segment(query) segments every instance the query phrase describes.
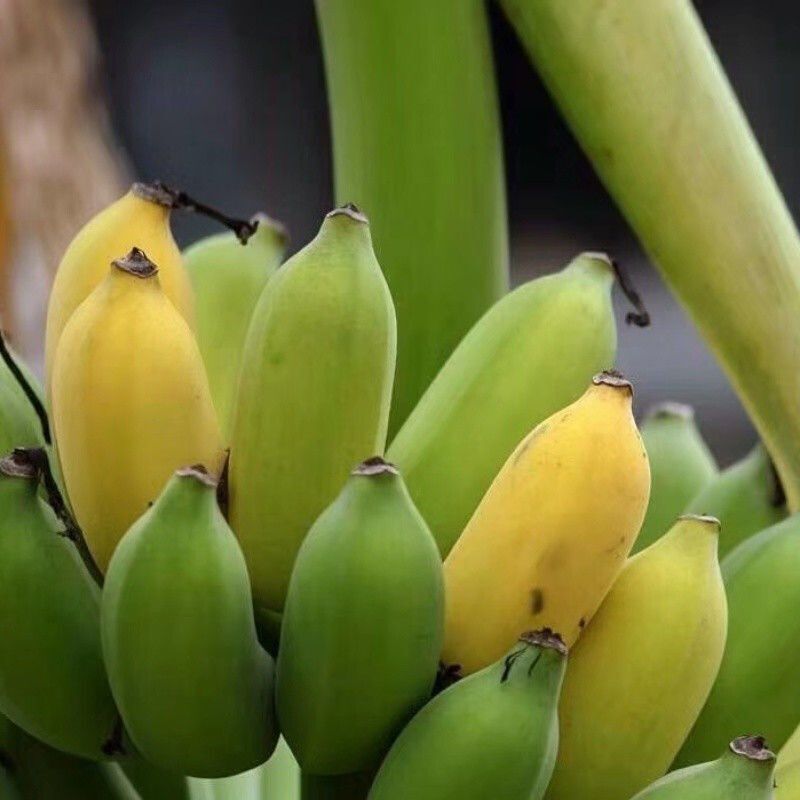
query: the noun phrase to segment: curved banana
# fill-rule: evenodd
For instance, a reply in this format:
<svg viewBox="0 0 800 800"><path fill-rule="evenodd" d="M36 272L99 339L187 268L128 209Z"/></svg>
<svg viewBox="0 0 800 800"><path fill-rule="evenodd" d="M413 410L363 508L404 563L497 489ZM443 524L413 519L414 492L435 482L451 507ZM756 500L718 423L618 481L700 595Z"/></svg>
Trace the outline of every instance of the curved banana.
<svg viewBox="0 0 800 800"><path fill-rule="evenodd" d="M782 764L779 755L778 767L775 780L776 784L775 795L775 800L800 800L800 762L794 761L784 766Z"/></svg>
<svg viewBox="0 0 800 800"><path fill-rule="evenodd" d="M115 728L117 713L106 678L101 651L99 620L99 593L72 544L62 535L54 514L39 497L36 469L24 450L0 460L0 631L0 710L19 726L53 747L87 758L101 759L107 756L103 748Z"/></svg>
<svg viewBox="0 0 800 800"><path fill-rule="evenodd" d="M67 249L55 275L48 305L45 350L45 372L48 397L57 347L63 331L74 311L107 276L109 262L135 247L142 248L160 267L162 284L166 295L191 327L194 318L192 289L182 264L180 253L170 230L170 214L174 199L157 185L135 183L124 196L97 214L79 231Z"/></svg>
<svg viewBox="0 0 800 800"><path fill-rule="evenodd" d="M217 234L198 241L184 251L183 260L194 291L197 340L208 375L211 392L225 439L229 440L232 427L236 393L245 339L254 308L267 281L281 262L287 243L286 228L260 213L252 219L257 228L244 244L233 232Z"/></svg>
<svg viewBox="0 0 800 800"><path fill-rule="evenodd" d="M316 521L301 547L291 579L283 619L278 659L276 697L281 730L304 772L328 776L365 771L376 765L408 718L429 698L436 676L442 641L444 604L441 562L432 535L417 511L395 466L375 457L356 468L337 499Z"/></svg>
<svg viewBox="0 0 800 800"><path fill-rule="evenodd" d="M590 625L572 651L559 707L561 738L556 768L546 796L548 800L572 800L579 798L626 800L666 772L704 704L718 671L725 644L727 616L725 593L716 554L720 524L714 518L682 517L659 541L629 560Z"/></svg>
<svg viewBox="0 0 800 800"><path fill-rule="evenodd" d="M773 789L775 765L775 756L766 746L762 737L742 737L732 741L722 756L715 761L690 767L671 773L637 795L632 800L773 800Z"/></svg>
<svg viewBox="0 0 800 800"><path fill-rule="evenodd" d="M794 730L800 717L800 682L797 678L796 662L800 647L800 619L797 613L800 603L800 515L795 515L745 541L722 561L722 571L729 605L729 628L727 645L717 681L699 718L675 762L680 766L706 761L722 742L731 739L731 731L761 730L776 747L782 747Z"/></svg>
<svg viewBox="0 0 800 800"><path fill-rule="evenodd" d="M255 309L245 346L231 449L230 476L230 517L247 559L256 603L270 610L281 611L297 550L316 517L336 498L352 468L369 453L382 453L384 448L396 351L396 322L391 297L372 248L368 221L352 206L329 212L314 240L285 263L267 285Z"/></svg>
<svg viewBox="0 0 800 800"><path fill-rule="evenodd" d="M444 662L460 664L467 674L495 661L515 639L514 630L544 625L563 632L566 643L571 644L589 622L623 566L647 508L650 478L647 457L631 412L633 386L616 373L600 373L579 400L545 420L518 445L490 487L462 535L445 561L446 610Z"/></svg>
<svg viewBox="0 0 800 800"><path fill-rule="evenodd" d="M666 532L692 499L718 476L718 468L713 457L696 426L693 409L689 406L673 402L664 402L650 410L641 426L641 435L647 451L651 470L651 494L646 516L633 549L635 553L647 547Z"/></svg>
<svg viewBox="0 0 800 800"><path fill-rule="evenodd" d="M73 510L100 569L104 571L120 537L158 495L173 471L185 463L201 463L211 471L219 471L224 457L221 438L200 353L190 329L163 291L158 269L141 250L134 248L128 256L113 261L108 275L75 314L64 329L54 363L51 391L52 415L61 469Z"/></svg>
<svg viewBox="0 0 800 800"><path fill-rule="evenodd" d="M112 690L127 730L136 747L149 761L173 772L200 777L224 777L242 772L264 762L274 750L278 734L273 715L273 661L257 643L246 565L237 542L216 505L216 482L200 467L179 469L153 506L127 532L111 561L103 591L101 623L103 650Z"/></svg>
<svg viewBox="0 0 800 800"><path fill-rule="evenodd" d="M776 471L764 446L759 443L746 457L724 470L695 497L687 504L686 513L708 514L719 518L722 528L719 551L721 559L743 541L756 533L785 519L788 513L784 494Z"/></svg>
<svg viewBox="0 0 800 800"><path fill-rule="evenodd" d="M369 794L369 800L519 800L541 800L550 777L558 746L557 704L566 665L566 648L558 635L546 630L523 634L506 655L494 664L452 686L437 696L417 714L400 734L380 768Z"/></svg>
<svg viewBox="0 0 800 800"><path fill-rule="evenodd" d="M393 440L386 456L401 468L415 502L431 527L443 557L447 555L514 446L537 424L579 397L594 374L615 364L616 330L610 296L615 271L607 256L599 253L583 253L560 272L527 283L499 300L473 327L452 354Z"/></svg>

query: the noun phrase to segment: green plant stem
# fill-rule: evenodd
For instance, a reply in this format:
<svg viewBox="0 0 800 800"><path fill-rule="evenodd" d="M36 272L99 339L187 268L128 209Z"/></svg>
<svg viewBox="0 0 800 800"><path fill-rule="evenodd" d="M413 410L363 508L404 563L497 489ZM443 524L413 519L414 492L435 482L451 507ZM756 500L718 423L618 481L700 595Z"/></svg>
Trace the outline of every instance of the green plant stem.
<svg viewBox="0 0 800 800"><path fill-rule="evenodd" d="M372 774L359 773L351 775L331 776L315 776L302 772L301 777L301 800L365 800L369 792Z"/></svg>
<svg viewBox="0 0 800 800"><path fill-rule="evenodd" d="M480 0L316 0L324 53L333 133L335 183L337 203L355 202L370 219L375 249L393 295L400 334L390 434L396 431L456 344L486 309L507 289L507 225L499 114L485 8Z"/></svg>
<svg viewBox="0 0 800 800"><path fill-rule="evenodd" d="M697 15L689 0L500 0L566 120L647 251L715 351L777 464L792 509L800 506L800 239L790 214Z"/></svg>

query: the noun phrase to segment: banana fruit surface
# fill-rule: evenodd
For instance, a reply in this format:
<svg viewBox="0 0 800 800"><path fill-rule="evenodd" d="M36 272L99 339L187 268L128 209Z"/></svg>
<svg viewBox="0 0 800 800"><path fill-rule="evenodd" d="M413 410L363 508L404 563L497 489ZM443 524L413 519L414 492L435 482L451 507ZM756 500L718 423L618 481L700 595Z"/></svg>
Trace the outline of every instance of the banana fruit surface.
<svg viewBox="0 0 800 800"><path fill-rule="evenodd" d="M72 316L62 335L54 365L51 392L52 415L61 470L71 505L98 566L104 571L120 537L158 495L174 471L184 464L201 463L212 472L219 472L224 457L222 440L200 353L191 330L161 288L159 269L142 251L134 248L128 255L113 262L106 278Z"/></svg>
<svg viewBox="0 0 800 800"><path fill-rule="evenodd" d="M546 796L548 800L626 800L666 772L705 702L718 671L725 646L727 615L725 592L717 558L719 523L713 518L683 517L657 542L629 560L593 620L571 652L559 709L561 740L554 774Z"/></svg>
<svg viewBox="0 0 800 800"><path fill-rule="evenodd" d="M762 737L742 737L733 741L723 755L715 761L690 767L671 773L637 795L632 800L772 800L776 796L773 791L775 764L775 755L766 747Z"/></svg>
<svg viewBox="0 0 800 800"><path fill-rule="evenodd" d="M369 800L499 800L541 800L551 774L558 746L558 722L556 708L566 666L566 648L559 636L548 630L525 633L498 662L456 683L437 696L418 713L400 734L380 768L369 794Z"/></svg>
<svg viewBox="0 0 800 800"><path fill-rule="evenodd" d="M442 645L444 604L441 562L433 537L413 503L396 467L376 457L357 466L336 501L318 518L301 547L292 576L283 618L277 673L277 707L281 730L304 772L327 776L365 771L376 766L407 719L431 696Z"/></svg>
<svg viewBox="0 0 800 800"><path fill-rule="evenodd" d="M623 566L641 524L647 506L650 478L647 457L631 411L633 389L630 383L616 373L600 373L581 398L542 422L517 446L490 487L444 564L446 608L444 662L461 665L465 673L471 673L497 660L516 638L514 631L544 626L561 631L570 646L589 622Z"/></svg>
<svg viewBox="0 0 800 800"><path fill-rule="evenodd" d="M246 565L234 536L216 505L216 482L201 468L193 467L178 470L156 502L126 534L112 560L103 591L101 624L103 652L111 686L126 728L138 751L151 762L172 772L200 777L224 777L242 772L264 762L273 751L278 737L273 708L274 663L257 642Z"/></svg>
<svg viewBox="0 0 800 800"><path fill-rule="evenodd" d="M646 516L634 546L634 552L644 549L669 530L676 518L682 514L688 503L718 475L718 469L714 458L696 426L693 409L689 406L673 402L664 402L650 410L641 426L641 433L648 455L651 472L651 494Z"/></svg>
<svg viewBox="0 0 800 800"><path fill-rule="evenodd" d="M274 611L282 610L296 553L315 519L337 497L351 469L368 455L384 451L396 350L396 325L391 296L373 251L367 218L352 206L330 211L315 239L282 266L268 283L256 306L245 346L231 449L230 474L230 519L247 559L256 604Z"/></svg>
<svg viewBox="0 0 800 800"><path fill-rule="evenodd" d="M266 283L277 268L285 252L287 237L284 227L262 213L253 218L256 229L243 245L233 232L212 235L197 242L184 251L183 260L194 292L197 341L205 364L213 400L226 442L230 439L239 374L246 335L253 310Z"/></svg>
<svg viewBox="0 0 800 800"><path fill-rule="evenodd" d="M124 196L97 214L80 230L68 247L56 272L48 303L45 350L45 371L48 396L57 347L62 333L73 313L106 277L109 263L135 247L144 250L160 267L162 285L167 296L189 325L193 325L194 316L192 290L170 227L171 197L155 185L135 183Z"/></svg>
<svg viewBox="0 0 800 800"><path fill-rule="evenodd" d="M108 684L101 652L99 590L88 574L73 544L64 536L54 514L38 496L38 482L35 467L23 449L0 460L0 631L0 710L17 725L53 747L86 758L98 760L108 757L103 748L113 731L118 714Z"/></svg>

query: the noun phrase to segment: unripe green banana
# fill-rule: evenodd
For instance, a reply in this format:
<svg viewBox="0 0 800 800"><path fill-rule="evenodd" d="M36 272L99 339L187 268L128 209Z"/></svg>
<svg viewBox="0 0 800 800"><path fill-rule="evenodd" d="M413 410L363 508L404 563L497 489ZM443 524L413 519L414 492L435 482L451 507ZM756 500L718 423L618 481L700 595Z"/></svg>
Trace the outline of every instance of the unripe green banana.
<svg viewBox="0 0 800 800"><path fill-rule="evenodd" d="M786 765L782 765L779 756L778 767L776 774L776 783L775 800L800 800L800 761L794 761Z"/></svg>
<svg viewBox="0 0 800 800"><path fill-rule="evenodd" d="M131 754L119 760L119 766L130 783L143 800L189 800L190 795L187 779L181 775L164 770L152 764L136 754Z"/></svg>
<svg viewBox="0 0 800 800"><path fill-rule="evenodd" d="M304 772L328 776L366 771L377 764L407 719L429 698L436 675L442 644L444 606L442 568L433 537L415 507L395 466L375 457L356 468L337 499L316 521L300 550L290 584L283 618L277 672L277 708L282 732Z"/></svg>
<svg viewBox="0 0 800 800"><path fill-rule="evenodd" d="M496 663L458 682L437 696L416 715L399 736L380 768L369 795L369 800L536 800L543 797L552 772L558 745L557 703L566 665L566 649L559 636L547 630L523 635L507 654Z"/></svg>
<svg viewBox="0 0 800 800"><path fill-rule="evenodd" d="M466 525L492 481L518 442L541 421L580 397L593 375L614 365L616 350L616 331L610 293L614 275L612 264L604 254L584 253L558 273L529 282L502 298L480 319L454 351L390 445L387 457L399 466L405 476L412 497L433 531L442 555L446 556Z"/></svg>
<svg viewBox="0 0 800 800"><path fill-rule="evenodd" d="M669 774L635 796L634 800L773 800L773 790L775 763L775 756L766 746L762 737L742 737L733 741L721 757L714 761L685 768Z"/></svg>
<svg viewBox="0 0 800 800"><path fill-rule="evenodd" d="M225 441L230 439L239 373L246 335L253 310L266 283L282 260L287 242L285 228L265 215L260 214L252 218L257 227L245 244L232 232L217 234L198 241L184 251L183 260L194 291L196 336L208 376L212 396Z"/></svg>
<svg viewBox="0 0 800 800"><path fill-rule="evenodd" d="M267 760L278 738L273 715L273 662L257 643L246 567L240 549L216 505L215 483L202 468L183 468L175 474L153 506L125 534L111 562L103 593L101 621L103 650L111 686L130 737L145 758L170 771L201 777L221 777L239 773Z"/></svg>
<svg viewBox="0 0 800 800"><path fill-rule="evenodd" d="M743 543L721 563L729 607L729 624L727 645L716 683L700 716L678 757L676 765L683 766L704 761L732 736L731 731L760 730L779 748L787 741L800 717L800 681L797 676L797 656L800 651L800 579L800 515L795 515Z"/></svg>
<svg viewBox="0 0 800 800"><path fill-rule="evenodd" d="M3 351L3 357L0 361L0 453L7 453L16 447L25 447L42 446L45 442L42 421L38 415L32 402L37 402L42 409L42 392L37 381L20 357L11 350L4 341L0 331L0 347ZM27 385L27 390L33 394L33 398L27 397L23 383ZM19 375L13 373L18 369Z"/></svg>
<svg viewBox="0 0 800 800"><path fill-rule="evenodd" d="M754 534L785 519L788 513L782 487L766 450L760 442L746 457L724 470L687 505L686 513L708 514L717 517L721 522L720 552L721 559L743 541Z"/></svg>
<svg viewBox="0 0 800 800"><path fill-rule="evenodd" d="M330 211L315 239L283 265L267 285L255 309L245 346L231 451L230 474L230 517L247 559L256 604L278 611L283 607L292 567L301 542L316 518L336 498L351 468L368 454L384 451L396 350L396 322L391 297L372 248L368 221L353 206Z"/></svg>
<svg viewBox="0 0 800 800"><path fill-rule="evenodd" d="M0 711L25 730L52 746L86 758L103 759L105 745L114 729L118 715L109 688L102 659L99 622L99 593L72 543L59 533L63 531L51 510L38 496L37 468L29 451L21 450L0 460L0 631Z"/></svg>
<svg viewBox="0 0 800 800"><path fill-rule="evenodd" d="M672 402L665 402L651 409L639 429L649 458L651 473L651 490L649 503L644 522L634 546L634 552L644 549L669 530L677 517L682 514L688 503L717 476L718 470L715 460L703 439L695 423L694 412L690 406Z"/></svg>

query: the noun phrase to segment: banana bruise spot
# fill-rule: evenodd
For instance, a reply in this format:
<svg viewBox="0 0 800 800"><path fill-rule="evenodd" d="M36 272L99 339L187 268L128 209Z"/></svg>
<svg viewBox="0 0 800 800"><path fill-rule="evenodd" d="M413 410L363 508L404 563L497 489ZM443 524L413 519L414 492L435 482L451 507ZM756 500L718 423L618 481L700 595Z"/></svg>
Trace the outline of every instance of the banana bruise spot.
<svg viewBox="0 0 800 800"><path fill-rule="evenodd" d="M531 592L531 610L533 615L537 615L542 612L545 606L545 602L543 590L539 588L534 588Z"/></svg>
<svg viewBox="0 0 800 800"><path fill-rule="evenodd" d="M367 459L357 466L351 471L351 475L363 477L373 477L383 475L400 475L398 468L393 464L385 460L380 456L374 456Z"/></svg>
<svg viewBox="0 0 800 800"><path fill-rule="evenodd" d="M628 274L615 259L610 258L604 254L599 254L599 257L605 257L610 264L616 276L620 288L625 296L634 308L634 311L628 312L625 318L626 324L632 324L638 327L649 327L651 320L650 315L640 295L634 286Z"/></svg>
<svg viewBox="0 0 800 800"><path fill-rule="evenodd" d="M345 216L358 223L369 225L368 217L353 203L346 203L345 205L335 208L326 214L326 220L338 216Z"/></svg>
<svg viewBox="0 0 800 800"><path fill-rule="evenodd" d="M158 267L149 259L144 251L137 247L133 247L126 255L111 262L112 266L137 278L144 279L148 279L158 274Z"/></svg>
<svg viewBox="0 0 800 800"><path fill-rule="evenodd" d="M754 761L767 762L776 760L776 754L769 749L763 736L745 736L734 739L729 746L730 750L735 754Z"/></svg>

